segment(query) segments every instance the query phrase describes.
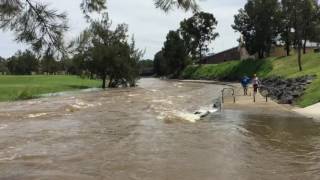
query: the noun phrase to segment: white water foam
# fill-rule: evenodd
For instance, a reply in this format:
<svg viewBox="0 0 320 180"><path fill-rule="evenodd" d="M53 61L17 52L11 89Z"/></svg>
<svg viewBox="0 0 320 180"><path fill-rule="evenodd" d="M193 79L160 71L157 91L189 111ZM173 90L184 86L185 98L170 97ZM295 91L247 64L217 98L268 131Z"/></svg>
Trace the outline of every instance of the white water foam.
<svg viewBox="0 0 320 180"><path fill-rule="evenodd" d="M0 124L0 130L5 129L9 126L6 124Z"/></svg>
<svg viewBox="0 0 320 180"><path fill-rule="evenodd" d="M153 103L162 103L171 105L174 103L170 100L164 99L161 99L157 100L152 100Z"/></svg>
<svg viewBox="0 0 320 180"><path fill-rule="evenodd" d="M188 121L186 122L195 123L200 120L200 116L196 115L195 114L181 111L173 111L169 112L164 112L160 114L157 118L161 120L163 120L167 122Z"/></svg>
<svg viewBox="0 0 320 180"><path fill-rule="evenodd" d="M38 113L34 114L28 114L28 116L26 117L31 118L35 118L47 115L47 113Z"/></svg>

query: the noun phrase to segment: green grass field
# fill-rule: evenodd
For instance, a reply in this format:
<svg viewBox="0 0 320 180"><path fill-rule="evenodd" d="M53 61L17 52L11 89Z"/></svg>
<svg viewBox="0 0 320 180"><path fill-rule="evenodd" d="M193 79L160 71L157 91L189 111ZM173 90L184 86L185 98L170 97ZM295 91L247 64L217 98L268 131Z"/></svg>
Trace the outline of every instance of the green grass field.
<svg viewBox="0 0 320 180"><path fill-rule="evenodd" d="M96 80L82 79L77 76L71 76L57 75L53 76L41 75L35 75L33 76L0 76L0 101L6 101L26 99L35 98L42 94L73 90L89 88L96 87L100 87L100 81Z"/></svg>
<svg viewBox="0 0 320 180"><path fill-rule="evenodd" d="M286 78L290 78L297 77L305 75L317 75L317 79L310 85L303 96L295 103L300 106L304 107L320 102L320 53L311 53L303 55L302 61L303 71L301 72L298 71L297 60L297 56L293 55L288 57L269 58L260 60L232 61L220 64L214 65L188 66L184 71L182 75L184 79L200 79L223 80L228 80L230 81L239 80L245 75L251 76L256 73L261 77L280 76Z"/></svg>

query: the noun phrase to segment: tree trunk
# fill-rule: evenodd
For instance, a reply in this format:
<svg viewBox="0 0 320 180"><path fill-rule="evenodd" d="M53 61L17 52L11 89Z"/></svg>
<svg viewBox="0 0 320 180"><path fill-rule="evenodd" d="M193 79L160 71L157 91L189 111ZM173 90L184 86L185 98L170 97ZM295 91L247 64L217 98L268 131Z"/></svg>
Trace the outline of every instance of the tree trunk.
<svg viewBox="0 0 320 180"><path fill-rule="evenodd" d="M290 28L287 28L286 32L287 30L286 34L287 32L286 44L286 48L285 46L286 51L286 55L289 56L290 56L290 52L291 50L290 45L291 47L290 34Z"/></svg>
<svg viewBox="0 0 320 180"><path fill-rule="evenodd" d="M285 50L286 48L286 55L289 56L290 56L290 44L289 40L287 40Z"/></svg>
<svg viewBox="0 0 320 180"><path fill-rule="evenodd" d="M263 50L259 50L258 55L258 56L259 59L263 59L264 58L264 54Z"/></svg>
<svg viewBox="0 0 320 180"><path fill-rule="evenodd" d="M103 75L102 80L102 88L105 89L106 87L106 75Z"/></svg>
<svg viewBox="0 0 320 180"><path fill-rule="evenodd" d="M286 49L286 55L289 56L290 56L290 46L286 45L287 46Z"/></svg>
<svg viewBox="0 0 320 180"><path fill-rule="evenodd" d="M114 77L110 76L108 87L111 88L113 87L113 78Z"/></svg>
<svg viewBox="0 0 320 180"><path fill-rule="evenodd" d="M199 56L199 62L198 63L200 64L202 60L202 45L200 45Z"/></svg>
<svg viewBox="0 0 320 180"><path fill-rule="evenodd" d="M307 41L306 38L305 38L303 46L303 54L306 54L306 45Z"/></svg>
<svg viewBox="0 0 320 180"><path fill-rule="evenodd" d="M94 79L93 74L94 73L90 72L90 79Z"/></svg>
<svg viewBox="0 0 320 180"><path fill-rule="evenodd" d="M298 45L298 61L299 71L302 71L301 57L302 53L301 51L302 49L302 44L301 40L299 40Z"/></svg>

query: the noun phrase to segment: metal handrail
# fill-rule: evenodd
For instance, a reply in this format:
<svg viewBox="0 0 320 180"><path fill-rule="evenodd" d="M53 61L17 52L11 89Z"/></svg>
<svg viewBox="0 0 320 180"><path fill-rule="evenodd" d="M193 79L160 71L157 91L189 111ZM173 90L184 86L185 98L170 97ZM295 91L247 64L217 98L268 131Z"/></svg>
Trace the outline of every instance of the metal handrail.
<svg viewBox="0 0 320 180"><path fill-rule="evenodd" d="M270 90L271 88L274 92L274 90L278 92L280 95L281 91L280 90L272 87L263 86L263 84L262 87L264 87L267 92L266 97L266 98L270 97Z"/></svg>
<svg viewBox="0 0 320 180"><path fill-rule="evenodd" d="M234 88L225 88L221 91L222 93L222 103L226 103L224 101L224 96L225 90L232 90L232 92L233 102L236 103L235 92Z"/></svg>
<svg viewBox="0 0 320 180"><path fill-rule="evenodd" d="M270 96L270 91L269 93L268 88L265 88L267 92L267 94L265 94L265 96L262 94L261 95L265 97L265 101L268 102L268 100ZM253 98L253 102L256 102L256 97L253 91L253 87L248 87L248 89L252 90L253 94L252 92L253 96L252 95ZM258 92L260 91L261 92L259 89L261 89L261 87L265 87L267 86L260 85L258 89ZM251 97L251 92L250 95Z"/></svg>

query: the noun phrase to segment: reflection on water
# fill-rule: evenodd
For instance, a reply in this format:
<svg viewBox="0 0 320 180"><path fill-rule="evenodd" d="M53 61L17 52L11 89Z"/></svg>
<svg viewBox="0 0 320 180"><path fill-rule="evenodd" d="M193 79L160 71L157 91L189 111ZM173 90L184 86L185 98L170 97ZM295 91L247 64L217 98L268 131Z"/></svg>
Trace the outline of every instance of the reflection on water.
<svg viewBox="0 0 320 180"><path fill-rule="evenodd" d="M209 107L223 86L162 81L155 79L143 79L138 88L85 93L69 97L56 97L20 102L0 104L0 179L137 179L170 179L174 180L215 179L250 179L320 179L320 123L291 114L280 112L260 114L231 110L223 110L194 123L184 120L188 115L202 107ZM74 106L80 106L75 110L69 110Z"/></svg>

